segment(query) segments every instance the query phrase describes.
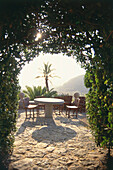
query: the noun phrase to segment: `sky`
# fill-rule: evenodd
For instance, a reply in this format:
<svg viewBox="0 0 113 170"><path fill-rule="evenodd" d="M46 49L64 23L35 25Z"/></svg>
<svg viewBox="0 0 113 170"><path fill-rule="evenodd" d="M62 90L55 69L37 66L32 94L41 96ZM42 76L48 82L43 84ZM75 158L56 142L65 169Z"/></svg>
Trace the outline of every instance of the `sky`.
<svg viewBox="0 0 113 170"><path fill-rule="evenodd" d="M21 72L18 78L19 78L19 83L21 87L21 90L24 90L26 85L31 87L36 86L40 86L44 87L45 85L45 83L44 78L36 78L36 76L42 76L41 71L43 68L45 63L49 62L49 64L52 64L51 68L55 69L53 72L54 75L59 76L50 79L51 83L49 81L49 85L50 89L53 88L57 87L62 85L72 78L76 77L80 75L84 75L85 74L85 70L82 68L81 68L80 64L78 64L74 58L66 56L67 55L59 54L53 54L55 55L47 54L40 54L38 57L28 63L27 62L21 71Z"/></svg>

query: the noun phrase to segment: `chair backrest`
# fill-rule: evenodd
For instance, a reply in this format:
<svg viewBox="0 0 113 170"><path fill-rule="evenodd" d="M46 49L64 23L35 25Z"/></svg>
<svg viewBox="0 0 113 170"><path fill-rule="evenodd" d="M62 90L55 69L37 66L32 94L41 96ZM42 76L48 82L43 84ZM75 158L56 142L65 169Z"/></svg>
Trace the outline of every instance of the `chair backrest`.
<svg viewBox="0 0 113 170"><path fill-rule="evenodd" d="M29 105L29 98L27 97L23 98L21 98L19 102L19 109L23 109L27 106Z"/></svg>
<svg viewBox="0 0 113 170"><path fill-rule="evenodd" d="M80 101L80 105L85 106L85 97L83 96L84 97L79 97Z"/></svg>
<svg viewBox="0 0 113 170"><path fill-rule="evenodd" d="M64 104L66 104L70 105L72 101L72 96L71 96L65 95L67 96L59 96L54 98L64 99L62 100L64 100Z"/></svg>
<svg viewBox="0 0 113 170"><path fill-rule="evenodd" d="M79 108L80 100L79 98L75 98L74 102L73 102L75 106L78 106Z"/></svg>
<svg viewBox="0 0 113 170"><path fill-rule="evenodd" d="M68 96L63 96L63 98L65 102L66 103L71 104L72 100L72 96L70 96L66 95Z"/></svg>
<svg viewBox="0 0 113 170"><path fill-rule="evenodd" d="M23 108L24 108L29 105L29 98L27 97L22 100L23 104Z"/></svg>

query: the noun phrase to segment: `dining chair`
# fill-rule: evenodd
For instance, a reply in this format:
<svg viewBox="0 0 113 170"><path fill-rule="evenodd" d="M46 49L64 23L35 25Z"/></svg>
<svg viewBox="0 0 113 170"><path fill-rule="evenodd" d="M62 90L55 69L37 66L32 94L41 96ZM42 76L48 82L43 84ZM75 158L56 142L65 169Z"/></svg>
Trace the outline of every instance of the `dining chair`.
<svg viewBox="0 0 113 170"><path fill-rule="evenodd" d="M31 112L30 113L30 118L31 116L32 111L33 113L33 119L34 117L35 109L37 112L37 117L39 113L39 110L38 105L34 104L30 104L26 106L24 102L24 99L23 101L23 105L25 110L26 116L27 119L28 112L27 111Z"/></svg>
<svg viewBox="0 0 113 170"><path fill-rule="evenodd" d="M71 105L72 100L72 96L68 95L64 96L63 95L64 103L64 109L66 109L66 105Z"/></svg>
<svg viewBox="0 0 113 170"><path fill-rule="evenodd" d="M83 113L81 112L86 112L86 104L85 97L84 96L80 96L79 99L80 99L79 108L80 112Z"/></svg>
<svg viewBox="0 0 113 170"><path fill-rule="evenodd" d="M62 112L63 113L64 108L64 104L60 105L59 104L55 104L54 106L53 104L53 109L55 114L57 114L57 110L59 112L59 116Z"/></svg>
<svg viewBox="0 0 113 170"><path fill-rule="evenodd" d="M58 114L59 111L59 116L62 112L63 113L64 108L64 104L54 104L53 106L53 110L55 114ZM63 98L59 96L55 96L54 98L60 99L64 99Z"/></svg>
<svg viewBox="0 0 113 170"><path fill-rule="evenodd" d="M41 112L43 111L44 113L45 109L45 104L41 103L38 103L38 107ZM36 96L36 98L47 98L44 96Z"/></svg>
<svg viewBox="0 0 113 170"><path fill-rule="evenodd" d="M76 98L74 102L70 105L66 105L66 116L67 114L69 119L70 117L70 112L73 111L73 117L75 112L76 114L76 119L78 115L79 106L80 100L79 98Z"/></svg>

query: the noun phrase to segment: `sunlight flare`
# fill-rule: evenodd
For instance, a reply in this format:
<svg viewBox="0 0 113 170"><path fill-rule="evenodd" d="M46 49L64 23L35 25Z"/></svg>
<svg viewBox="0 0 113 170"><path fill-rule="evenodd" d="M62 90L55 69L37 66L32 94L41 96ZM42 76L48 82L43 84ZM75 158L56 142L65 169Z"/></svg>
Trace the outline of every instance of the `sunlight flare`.
<svg viewBox="0 0 113 170"><path fill-rule="evenodd" d="M42 37L41 33L37 33L35 40L36 41L37 41Z"/></svg>

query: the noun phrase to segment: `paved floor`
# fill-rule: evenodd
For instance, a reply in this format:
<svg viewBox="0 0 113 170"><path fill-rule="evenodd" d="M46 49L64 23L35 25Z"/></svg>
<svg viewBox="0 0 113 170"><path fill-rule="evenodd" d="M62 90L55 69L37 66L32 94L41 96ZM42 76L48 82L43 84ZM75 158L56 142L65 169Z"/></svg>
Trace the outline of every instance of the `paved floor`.
<svg viewBox="0 0 113 170"><path fill-rule="evenodd" d="M11 170L13 169L20 170L69 170L100 169L99 167L102 156L104 156L107 151L96 147L90 130L87 124L86 117L85 113L79 113L77 118L73 115L69 120L64 111L61 115L53 114L53 119L47 118L44 117L44 113L40 112L39 116L35 118L31 118L25 119L25 112L20 109L17 124L17 131L15 135L15 145L13 153L10 159L11 161L9 168Z"/></svg>

